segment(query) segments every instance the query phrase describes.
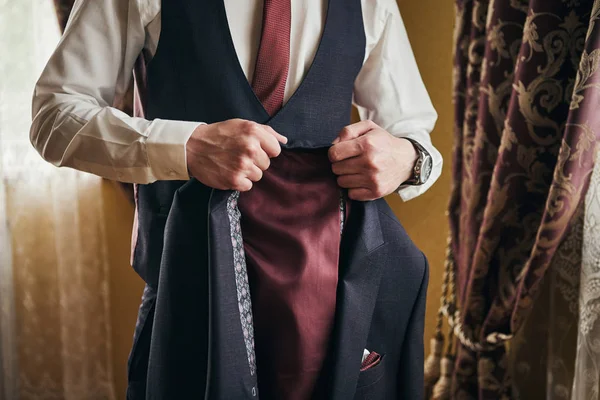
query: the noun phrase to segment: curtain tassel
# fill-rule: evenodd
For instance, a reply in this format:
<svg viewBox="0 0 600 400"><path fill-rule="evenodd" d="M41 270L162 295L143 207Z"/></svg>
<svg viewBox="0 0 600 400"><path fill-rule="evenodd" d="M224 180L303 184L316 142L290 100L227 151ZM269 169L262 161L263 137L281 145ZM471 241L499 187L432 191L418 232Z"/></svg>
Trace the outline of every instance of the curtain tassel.
<svg viewBox="0 0 600 400"><path fill-rule="evenodd" d="M426 399L431 397L434 386L441 376L441 364L444 341L444 335L439 331L430 341L430 353L428 357L425 361L424 370L424 379Z"/></svg>
<svg viewBox="0 0 600 400"><path fill-rule="evenodd" d="M451 400L451 390L452 376L454 369L454 356L450 355L446 355L441 361L441 377L435 385L433 389L433 393L432 400Z"/></svg>
<svg viewBox="0 0 600 400"><path fill-rule="evenodd" d="M449 400L450 396L453 370L454 367L453 344L454 335L451 327L449 331L446 355L442 358L443 350L445 339L442 328L445 311L454 310L455 306L455 299L454 264L451 249L451 241L448 237L441 292L440 307L438 311L434 338L430 340L430 354L425 362L424 369L424 383L425 399L438 400Z"/></svg>

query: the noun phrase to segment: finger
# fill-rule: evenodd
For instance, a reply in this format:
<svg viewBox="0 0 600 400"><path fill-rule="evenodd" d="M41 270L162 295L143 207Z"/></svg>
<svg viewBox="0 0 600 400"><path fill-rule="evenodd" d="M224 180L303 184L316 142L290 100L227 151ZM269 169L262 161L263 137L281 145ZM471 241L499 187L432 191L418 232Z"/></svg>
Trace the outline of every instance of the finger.
<svg viewBox="0 0 600 400"><path fill-rule="evenodd" d="M286 144L288 141L287 137L284 136L275 131L273 128L267 125L263 125L264 128L270 133L281 143Z"/></svg>
<svg viewBox="0 0 600 400"><path fill-rule="evenodd" d="M244 192L248 191L252 188L253 184L251 180L246 177L242 178L241 178L235 182L231 189L237 191Z"/></svg>
<svg viewBox="0 0 600 400"><path fill-rule="evenodd" d="M332 163L332 171L337 175L348 175L362 173L365 169L365 163L363 162L361 157L353 157L348 159L337 162Z"/></svg>
<svg viewBox="0 0 600 400"><path fill-rule="evenodd" d="M253 164L261 170L264 171L268 169L270 165L270 159L266 152L264 152L261 148L261 151L258 151L253 157Z"/></svg>
<svg viewBox="0 0 600 400"><path fill-rule="evenodd" d="M263 172L260 168L253 164L250 170L247 174L247 178L251 181L254 182L258 182L263 176Z"/></svg>
<svg viewBox="0 0 600 400"><path fill-rule="evenodd" d="M343 175L338 177L337 182L340 187L349 189L356 188L368 188L369 184L368 178L363 175L359 174L353 174L349 175Z"/></svg>
<svg viewBox="0 0 600 400"><path fill-rule="evenodd" d="M350 189L348 192L348 197L353 200L362 201L369 201L376 200L377 198L371 191L371 190L364 188L358 188L354 189Z"/></svg>
<svg viewBox="0 0 600 400"><path fill-rule="evenodd" d="M359 141L353 140L352 141L342 142L334 145L330 147L328 153L330 161L333 163L348 159L349 158L356 157L362 154L362 149Z"/></svg>
<svg viewBox="0 0 600 400"><path fill-rule="evenodd" d="M265 126L257 124L258 128L256 132L260 143L261 147L270 159L278 156L281 151L281 146L276 138L271 132L267 130Z"/></svg>
<svg viewBox="0 0 600 400"><path fill-rule="evenodd" d="M365 134L374 129L379 128L377 124L370 120L365 120L347 126L342 129L338 135L338 137L334 140L332 144L335 144L349 140L355 139Z"/></svg>

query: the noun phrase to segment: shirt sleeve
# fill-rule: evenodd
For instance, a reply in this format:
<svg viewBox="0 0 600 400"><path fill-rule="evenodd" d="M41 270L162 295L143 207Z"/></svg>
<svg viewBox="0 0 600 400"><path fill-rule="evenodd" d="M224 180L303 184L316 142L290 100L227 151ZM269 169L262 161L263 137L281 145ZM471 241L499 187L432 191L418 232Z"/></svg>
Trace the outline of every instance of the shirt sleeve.
<svg viewBox="0 0 600 400"><path fill-rule="evenodd" d="M395 0L382 0L375 2L368 0L363 0L363 7L365 30L367 40L365 62L355 82L354 89L354 103L358 110L361 120L370 119L395 136L409 138L419 143L430 153L433 162L431 175L425 184L418 186L403 185L398 192L405 202L427 191L440 176L443 162L441 154L433 145L430 136L437 119L437 114L432 104L421 77L412 51L401 15Z"/></svg>
<svg viewBox="0 0 600 400"><path fill-rule="evenodd" d="M32 144L44 159L57 166L65 166L123 182L148 183L158 180L188 179L185 145L199 123L156 119L152 121L131 117L111 106L125 94L130 82L135 61L144 47L149 6L141 10L139 0L76 0L66 30L35 87L32 106L33 119L30 134Z"/></svg>

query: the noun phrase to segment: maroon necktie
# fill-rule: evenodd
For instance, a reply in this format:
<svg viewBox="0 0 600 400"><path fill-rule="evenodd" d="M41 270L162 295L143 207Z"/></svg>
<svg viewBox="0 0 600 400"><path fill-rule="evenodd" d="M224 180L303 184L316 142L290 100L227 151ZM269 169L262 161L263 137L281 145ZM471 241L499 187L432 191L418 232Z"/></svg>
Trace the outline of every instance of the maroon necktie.
<svg viewBox="0 0 600 400"><path fill-rule="evenodd" d="M256 95L271 117L283 106L284 93L289 69L290 47L291 9L291 0L264 0L263 23L261 39L257 56L252 87Z"/></svg>

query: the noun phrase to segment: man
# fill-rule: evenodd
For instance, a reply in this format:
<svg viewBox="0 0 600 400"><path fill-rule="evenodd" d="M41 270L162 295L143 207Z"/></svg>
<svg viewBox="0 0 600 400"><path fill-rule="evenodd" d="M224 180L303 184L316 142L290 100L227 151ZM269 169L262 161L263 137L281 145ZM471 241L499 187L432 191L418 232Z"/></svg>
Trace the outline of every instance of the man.
<svg viewBox="0 0 600 400"><path fill-rule="evenodd" d="M422 397L422 340L427 271L426 259L408 238L382 197L396 191L407 201L425 191L439 177L442 160L429 138L436 116L419 75L395 0L244 0L78 0L63 37L35 88L31 142L48 162L136 184L137 211L132 264L146 284L130 358L128 399L312 399L417 399ZM122 97L140 54L146 61L135 78L145 118L128 116L109 106ZM362 122L350 124L350 103L357 105Z"/></svg>

